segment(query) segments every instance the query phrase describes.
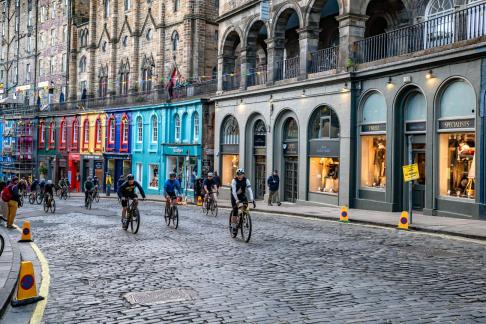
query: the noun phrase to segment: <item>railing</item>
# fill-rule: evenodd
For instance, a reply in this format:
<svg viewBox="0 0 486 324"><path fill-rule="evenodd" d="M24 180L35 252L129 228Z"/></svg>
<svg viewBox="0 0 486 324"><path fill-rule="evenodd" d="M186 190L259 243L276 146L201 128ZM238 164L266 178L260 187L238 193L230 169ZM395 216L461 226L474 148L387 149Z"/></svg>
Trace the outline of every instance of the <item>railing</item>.
<svg viewBox="0 0 486 324"><path fill-rule="evenodd" d="M261 65L256 68L250 69L249 70L249 75L247 75L247 86L250 86L263 85L267 83L267 65Z"/></svg>
<svg viewBox="0 0 486 324"><path fill-rule="evenodd" d="M332 70L337 68L338 60L338 52L339 48L336 46L324 49L311 53L311 63L309 67L309 73L315 73Z"/></svg>
<svg viewBox="0 0 486 324"><path fill-rule="evenodd" d="M229 73L231 74L227 74L223 75L223 89L224 91L235 90L239 88L241 84L241 77L239 73Z"/></svg>
<svg viewBox="0 0 486 324"><path fill-rule="evenodd" d="M125 95L114 96L99 98L89 98L59 103L52 103L44 106L15 104L10 104L0 105L0 116L9 117L24 117L27 115L33 115L37 113L43 113L75 111L78 112L127 106L133 105L134 106L138 105L157 104L168 101L172 99L182 99L197 96L209 95L216 92L217 84L217 80L211 80L202 82L189 84L182 86L177 86L170 88L165 88L142 92L136 92Z"/></svg>
<svg viewBox="0 0 486 324"><path fill-rule="evenodd" d="M359 64L412 53L451 44L462 41L472 39L486 35L486 3L482 3L456 12L429 19L421 23L402 28L379 35L364 39L355 43L355 62Z"/></svg>
<svg viewBox="0 0 486 324"><path fill-rule="evenodd" d="M299 56L296 57L287 59L276 63L275 80L276 81L278 81L297 77L299 75L300 71L300 60Z"/></svg>

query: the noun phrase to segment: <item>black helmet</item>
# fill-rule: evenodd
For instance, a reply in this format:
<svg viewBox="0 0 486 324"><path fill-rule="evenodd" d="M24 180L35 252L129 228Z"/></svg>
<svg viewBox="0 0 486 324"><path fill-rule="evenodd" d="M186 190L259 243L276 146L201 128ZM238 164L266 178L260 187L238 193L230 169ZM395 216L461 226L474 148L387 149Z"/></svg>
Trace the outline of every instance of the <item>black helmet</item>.
<svg viewBox="0 0 486 324"><path fill-rule="evenodd" d="M176 177L176 173L174 172L170 172L169 175L169 177Z"/></svg>
<svg viewBox="0 0 486 324"><path fill-rule="evenodd" d="M134 176L132 174L128 174L126 178L128 180L134 180Z"/></svg>

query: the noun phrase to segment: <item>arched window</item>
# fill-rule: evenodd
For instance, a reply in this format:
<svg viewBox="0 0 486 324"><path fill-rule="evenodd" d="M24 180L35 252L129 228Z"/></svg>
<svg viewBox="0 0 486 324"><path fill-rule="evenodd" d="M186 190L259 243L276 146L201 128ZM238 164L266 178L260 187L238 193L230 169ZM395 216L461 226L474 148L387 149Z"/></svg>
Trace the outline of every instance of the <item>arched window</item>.
<svg viewBox="0 0 486 324"><path fill-rule="evenodd" d="M426 48L445 45L453 42L455 25L455 18L452 14L454 11L454 0L433 0L429 2L426 11L427 18L426 27Z"/></svg>
<svg viewBox="0 0 486 324"><path fill-rule="evenodd" d="M172 35L172 51L176 52L178 50L179 40L179 36L177 32L178 31L174 31L174 33Z"/></svg>
<svg viewBox="0 0 486 324"><path fill-rule="evenodd" d="M95 127L95 139L96 145L97 147L100 143L101 145L102 135L102 130L101 121L99 118L96 120Z"/></svg>
<svg viewBox="0 0 486 324"><path fill-rule="evenodd" d="M65 120L63 119L61 122L60 126L61 140L61 147L65 147L67 139L67 129Z"/></svg>
<svg viewBox="0 0 486 324"><path fill-rule="evenodd" d="M88 118L86 118L83 124L83 148L87 148L87 147L89 143L90 130L89 127L89 122Z"/></svg>
<svg viewBox="0 0 486 324"><path fill-rule="evenodd" d="M108 81L108 77L104 76L103 76L99 78L99 97L104 98L107 96Z"/></svg>
<svg viewBox="0 0 486 324"><path fill-rule="evenodd" d="M55 144L55 122L53 121L51 121L49 125L49 148L54 148Z"/></svg>
<svg viewBox="0 0 486 324"><path fill-rule="evenodd" d="M86 65L87 67L86 57L84 56L82 56L79 63L79 67L80 73L82 73L86 72Z"/></svg>
<svg viewBox="0 0 486 324"><path fill-rule="evenodd" d="M231 116L226 119L222 129L223 129L222 144L232 144L234 145L239 144L239 130L238 123L235 117Z"/></svg>
<svg viewBox="0 0 486 324"><path fill-rule="evenodd" d="M114 144L115 142L116 123L116 121L114 117L111 117L108 122L108 140L109 144Z"/></svg>
<svg viewBox="0 0 486 324"><path fill-rule="evenodd" d="M138 143L142 143L143 137L143 121L141 116L137 117L137 141Z"/></svg>
<svg viewBox="0 0 486 324"><path fill-rule="evenodd" d="M315 110L310 119L309 126L309 142L308 146L309 168L309 193L323 193L335 195L339 192L339 176L340 154L340 126L338 117L335 111L331 108L327 106L321 106Z"/></svg>
<svg viewBox="0 0 486 324"><path fill-rule="evenodd" d="M198 112L195 112L193 116L194 134L194 141L198 141L199 139L200 128L199 125L199 116Z"/></svg>
<svg viewBox="0 0 486 324"><path fill-rule="evenodd" d="M234 116L228 116L224 121L221 130L221 148L220 152L221 156L221 168L222 184L226 186L230 185L232 180L236 174L236 172L239 166L239 128L237 120Z"/></svg>
<svg viewBox="0 0 486 324"><path fill-rule="evenodd" d="M178 114L176 114L175 117L175 141L178 142L181 140L181 120Z"/></svg>
<svg viewBox="0 0 486 324"><path fill-rule="evenodd" d="M72 124L72 141L71 141L73 146L77 145L78 141L78 122L75 118Z"/></svg>
<svg viewBox="0 0 486 324"><path fill-rule="evenodd" d="M41 147L44 147L45 143L45 125L44 121L41 121L39 127L39 142Z"/></svg>
<svg viewBox="0 0 486 324"><path fill-rule="evenodd" d="M180 0L174 0L174 12L177 12L180 8Z"/></svg>
<svg viewBox="0 0 486 324"><path fill-rule="evenodd" d="M158 123L157 116L155 115L153 115L151 120L152 134L152 143L156 143L158 140Z"/></svg>
<svg viewBox="0 0 486 324"><path fill-rule="evenodd" d="M121 144L124 145L128 144L129 134L129 125L128 118L126 115L122 117L121 128Z"/></svg>
<svg viewBox="0 0 486 324"><path fill-rule="evenodd" d="M475 165L476 139L476 123L477 100L475 92L471 85L466 81L462 79L456 79L446 85L440 94L438 120L439 152L439 192L441 196L453 197L472 200L475 199L475 180L478 176Z"/></svg>
<svg viewBox="0 0 486 324"><path fill-rule="evenodd" d="M293 118L288 118L288 119L285 124L284 129L284 140L287 141L294 141L298 139L298 126L296 120Z"/></svg>
<svg viewBox="0 0 486 324"><path fill-rule="evenodd" d="M383 189L386 184L386 129L387 107L384 96L378 92L373 92L365 98L361 111L361 177L361 187L379 189Z"/></svg>
<svg viewBox="0 0 486 324"><path fill-rule="evenodd" d="M147 92L151 90L152 88L152 68L144 68L142 72L142 91Z"/></svg>

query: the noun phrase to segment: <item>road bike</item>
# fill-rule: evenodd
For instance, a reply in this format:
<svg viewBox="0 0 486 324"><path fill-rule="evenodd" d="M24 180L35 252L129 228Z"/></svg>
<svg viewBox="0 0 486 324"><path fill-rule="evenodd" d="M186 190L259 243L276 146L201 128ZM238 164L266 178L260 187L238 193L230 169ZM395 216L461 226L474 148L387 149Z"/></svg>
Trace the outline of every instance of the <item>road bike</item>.
<svg viewBox="0 0 486 324"><path fill-rule="evenodd" d="M99 191L98 189L95 189L93 197L93 200L97 203L99 203L100 198Z"/></svg>
<svg viewBox="0 0 486 324"><path fill-rule="evenodd" d="M55 213L56 208L56 204L54 198L54 197L49 194L45 196L43 207L45 212L47 213L47 212L51 211L51 213Z"/></svg>
<svg viewBox="0 0 486 324"><path fill-rule="evenodd" d="M62 187L60 195L60 199L62 199L67 200L68 196L68 188L66 187Z"/></svg>
<svg viewBox="0 0 486 324"><path fill-rule="evenodd" d="M127 207L126 216L122 221L123 229L127 231L130 226L131 233L135 234L138 232L140 224L140 213L138 207L138 200L136 199L132 199L126 198L128 199L127 203Z"/></svg>
<svg viewBox="0 0 486 324"><path fill-rule="evenodd" d="M91 210L92 206L93 196L93 192L91 191L88 195L87 199L85 201L85 208Z"/></svg>
<svg viewBox="0 0 486 324"><path fill-rule="evenodd" d="M204 214L209 215L210 212L211 214L211 215L216 217L218 213L218 205L216 200L214 197L214 193L209 193L208 196L207 201L206 198L203 204L203 213L206 213Z"/></svg>
<svg viewBox="0 0 486 324"><path fill-rule="evenodd" d="M43 190L36 192L36 201L39 206L43 201L44 199L44 192Z"/></svg>
<svg viewBox="0 0 486 324"><path fill-rule="evenodd" d="M243 202L241 206L238 207L239 210L237 218L236 226L236 230L233 230L231 219L232 217L232 212L230 213L229 222L229 226L230 234L232 238L236 238L239 232L240 232L243 240L248 243L251 237L252 229L252 225L249 207L248 202Z"/></svg>
<svg viewBox="0 0 486 324"><path fill-rule="evenodd" d="M36 203L37 195L37 191L32 191L29 193L29 197L28 200L30 204L32 204Z"/></svg>
<svg viewBox="0 0 486 324"><path fill-rule="evenodd" d="M168 198L170 199L169 203L166 202L164 217L166 225L170 227L171 223L173 228L176 229L178 228L179 218L178 209L176 204L177 198Z"/></svg>

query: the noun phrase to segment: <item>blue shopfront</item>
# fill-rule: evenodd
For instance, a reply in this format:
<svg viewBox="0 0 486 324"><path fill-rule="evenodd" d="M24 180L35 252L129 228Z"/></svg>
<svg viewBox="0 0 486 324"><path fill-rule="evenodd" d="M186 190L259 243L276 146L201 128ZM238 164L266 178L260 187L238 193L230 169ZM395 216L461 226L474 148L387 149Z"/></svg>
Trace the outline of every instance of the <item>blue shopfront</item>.
<svg viewBox="0 0 486 324"><path fill-rule="evenodd" d="M201 156L201 145L187 144L189 145L179 144L162 144L165 164L166 167L165 172L166 178L170 172L175 172L181 183L184 192L186 192L188 196L192 196L195 180L200 174L202 161Z"/></svg>
<svg viewBox="0 0 486 324"><path fill-rule="evenodd" d="M131 158L131 154L127 153L104 153L104 170L106 170L105 175L110 174L113 180L112 191L118 190L117 185L118 180L122 175L125 176L132 172ZM103 188L106 190L106 181Z"/></svg>

